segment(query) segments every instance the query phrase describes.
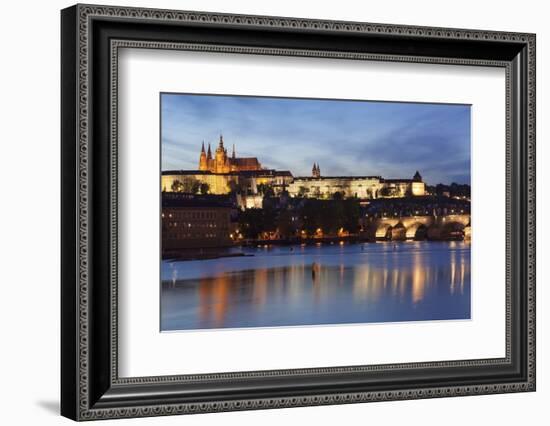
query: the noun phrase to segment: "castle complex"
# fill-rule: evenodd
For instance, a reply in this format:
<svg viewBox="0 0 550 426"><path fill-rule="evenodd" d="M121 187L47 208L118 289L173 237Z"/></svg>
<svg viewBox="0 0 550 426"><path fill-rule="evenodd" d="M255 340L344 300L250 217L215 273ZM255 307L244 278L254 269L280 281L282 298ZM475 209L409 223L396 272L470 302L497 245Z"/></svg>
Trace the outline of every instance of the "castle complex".
<svg viewBox="0 0 550 426"><path fill-rule="evenodd" d="M236 157L235 144L230 157L224 145L223 136L220 136L219 143L213 156L210 143L206 151L203 142L199 158L198 170L163 171L161 184L163 192L197 192L193 189L204 188L211 194L221 194L236 193L243 201L239 203L243 208L260 207L262 198L260 185L269 186L277 196L286 190L290 197L331 198L337 193L344 197L355 197L363 199L389 198L411 196L422 196L426 194L425 184L418 171L411 179L385 179L379 176L322 176L319 163L314 163L311 176L295 177L290 172L264 168L256 157Z"/></svg>

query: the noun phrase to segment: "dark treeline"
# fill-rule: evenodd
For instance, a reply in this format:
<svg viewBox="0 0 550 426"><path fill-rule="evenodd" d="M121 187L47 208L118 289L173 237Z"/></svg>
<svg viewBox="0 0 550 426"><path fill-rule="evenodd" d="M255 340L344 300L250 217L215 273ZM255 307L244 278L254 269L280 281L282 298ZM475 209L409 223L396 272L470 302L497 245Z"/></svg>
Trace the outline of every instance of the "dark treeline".
<svg viewBox="0 0 550 426"><path fill-rule="evenodd" d="M263 208L242 210L238 212L237 220L239 224L239 228L245 238L254 239L261 238L262 233L278 233L280 238L290 238L303 231L309 236L314 235L319 230L326 235L336 235L340 230L355 234L359 229L360 209L359 200L353 199L334 199L330 200L308 199L295 199L290 202L281 204L268 201L263 203Z"/></svg>
<svg viewBox="0 0 550 426"><path fill-rule="evenodd" d="M434 186L426 186L427 191L432 194L439 196L443 196L448 194L451 197L464 197L471 198L471 189L470 185L466 184L461 184L453 183L450 185L438 184Z"/></svg>
<svg viewBox="0 0 550 426"><path fill-rule="evenodd" d="M335 234L341 229L350 233L356 233L359 229L360 208L359 201L353 198L343 200L339 199L329 200L308 199L301 210L300 217L304 229L308 235L313 234L317 229L321 229L325 234Z"/></svg>

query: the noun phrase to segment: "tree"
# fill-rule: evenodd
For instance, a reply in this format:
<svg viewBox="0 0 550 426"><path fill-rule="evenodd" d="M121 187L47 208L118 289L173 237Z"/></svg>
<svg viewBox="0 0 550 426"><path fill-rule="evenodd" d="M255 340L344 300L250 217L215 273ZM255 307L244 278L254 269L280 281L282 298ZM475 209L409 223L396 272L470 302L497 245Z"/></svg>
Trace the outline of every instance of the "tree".
<svg viewBox="0 0 550 426"><path fill-rule="evenodd" d="M171 186L172 192L179 192L195 194L199 193L204 194L209 191L209 185L206 183L202 183L195 178L191 176L187 176L180 180L174 180Z"/></svg>
<svg viewBox="0 0 550 426"><path fill-rule="evenodd" d="M268 184L262 183L257 185L257 189L259 193L263 195L265 197L273 197L274 195L274 190L272 186Z"/></svg>
<svg viewBox="0 0 550 426"><path fill-rule="evenodd" d="M173 192L183 192L183 189L184 187L182 182L178 180L174 180L172 183L171 188Z"/></svg>
<svg viewBox="0 0 550 426"><path fill-rule="evenodd" d="M307 196L307 194L309 191L309 189L308 188L304 186L300 186L298 190L298 196L303 197Z"/></svg>
<svg viewBox="0 0 550 426"><path fill-rule="evenodd" d="M239 228L245 238L256 239L262 231L263 226L262 225L262 209L247 209L243 211L239 211L238 215L237 220L239 224Z"/></svg>
<svg viewBox="0 0 550 426"><path fill-rule="evenodd" d="M210 187L208 183L204 182L201 182L199 186L199 190L201 194L208 194Z"/></svg>
<svg viewBox="0 0 550 426"><path fill-rule="evenodd" d="M286 238L294 236L296 232L296 228L292 219L292 214L287 210L281 212L278 216L276 221L277 227L279 234L282 238Z"/></svg>
<svg viewBox="0 0 550 426"><path fill-rule="evenodd" d="M238 187L237 183L234 181L232 180L228 182L228 186L231 194L235 194L237 193L239 188Z"/></svg>
<svg viewBox="0 0 550 426"><path fill-rule="evenodd" d="M228 186L231 194L246 194L247 190L247 186L245 180L242 180L239 182L232 180L228 182Z"/></svg>
<svg viewBox="0 0 550 426"><path fill-rule="evenodd" d="M385 186L386 187L381 188L379 192L379 194L381 197L385 197L394 196L397 192L397 190L398 189Z"/></svg>
<svg viewBox="0 0 550 426"><path fill-rule="evenodd" d="M269 206L263 208L262 211L263 215L262 216L262 232L273 232L277 230L277 225L276 221L277 217L277 213L275 209Z"/></svg>
<svg viewBox="0 0 550 426"><path fill-rule="evenodd" d="M311 199L307 199L304 204L300 212L301 220L303 228L309 236L315 233L316 229L320 227L319 216L319 210L317 204L317 200Z"/></svg>
<svg viewBox="0 0 550 426"><path fill-rule="evenodd" d="M344 197L342 193L338 191L337 191L332 194L332 199L335 200L343 200Z"/></svg>
<svg viewBox="0 0 550 426"><path fill-rule="evenodd" d="M335 234L339 229L343 227L344 221L344 210L342 201L325 201L320 204L318 211L322 212L319 219L320 227L325 234Z"/></svg>
<svg viewBox="0 0 550 426"><path fill-rule="evenodd" d="M343 207L344 211L343 224L343 228L350 233L354 233L358 232L360 226L359 225L360 216L361 216L359 200L352 198L344 201Z"/></svg>
<svg viewBox="0 0 550 426"><path fill-rule="evenodd" d="M319 199L321 195L321 192L319 187L315 187L314 192L314 198Z"/></svg>
<svg viewBox="0 0 550 426"><path fill-rule="evenodd" d="M256 239L260 237L263 232L273 232L277 229L276 222L276 213L274 209L270 208L252 208L239 211L237 219L239 226L244 237L247 238Z"/></svg>
<svg viewBox="0 0 550 426"><path fill-rule="evenodd" d="M184 187L184 191L190 193L195 194L199 193L200 183L198 180L193 177L186 177L183 183Z"/></svg>

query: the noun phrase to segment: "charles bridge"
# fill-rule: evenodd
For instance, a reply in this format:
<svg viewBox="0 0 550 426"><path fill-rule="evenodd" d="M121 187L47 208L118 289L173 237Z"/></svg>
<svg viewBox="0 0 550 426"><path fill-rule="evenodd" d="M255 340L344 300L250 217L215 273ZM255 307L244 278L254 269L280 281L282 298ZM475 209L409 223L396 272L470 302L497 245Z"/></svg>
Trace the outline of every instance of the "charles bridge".
<svg viewBox="0 0 550 426"><path fill-rule="evenodd" d="M455 214L437 215L433 214L429 215L366 217L363 221L363 228L367 238L374 240L422 240L426 239L435 240L456 240L469 239L471 235L471 219L470 214Z"/></svg>

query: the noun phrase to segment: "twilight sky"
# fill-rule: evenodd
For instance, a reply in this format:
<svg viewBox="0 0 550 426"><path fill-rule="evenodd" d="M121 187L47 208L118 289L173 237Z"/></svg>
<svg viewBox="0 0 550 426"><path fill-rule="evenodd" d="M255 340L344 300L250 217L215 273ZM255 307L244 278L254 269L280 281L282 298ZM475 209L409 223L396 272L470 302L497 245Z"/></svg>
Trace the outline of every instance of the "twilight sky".
<svg viewBox="0 0 550 426"><path fill-rule="evenodd" d="M202 141L210 142L214 151L221 133L229 153L235 143L237 156L256 156L264 167L291 171L294 176L310 176L313 162L320 163L321 175L379 175L385 178L411 178L418 169L427 184L470 183L470 106L461 105L325 100L172 94L161 94L162 170L197 169Z"/></svg>

